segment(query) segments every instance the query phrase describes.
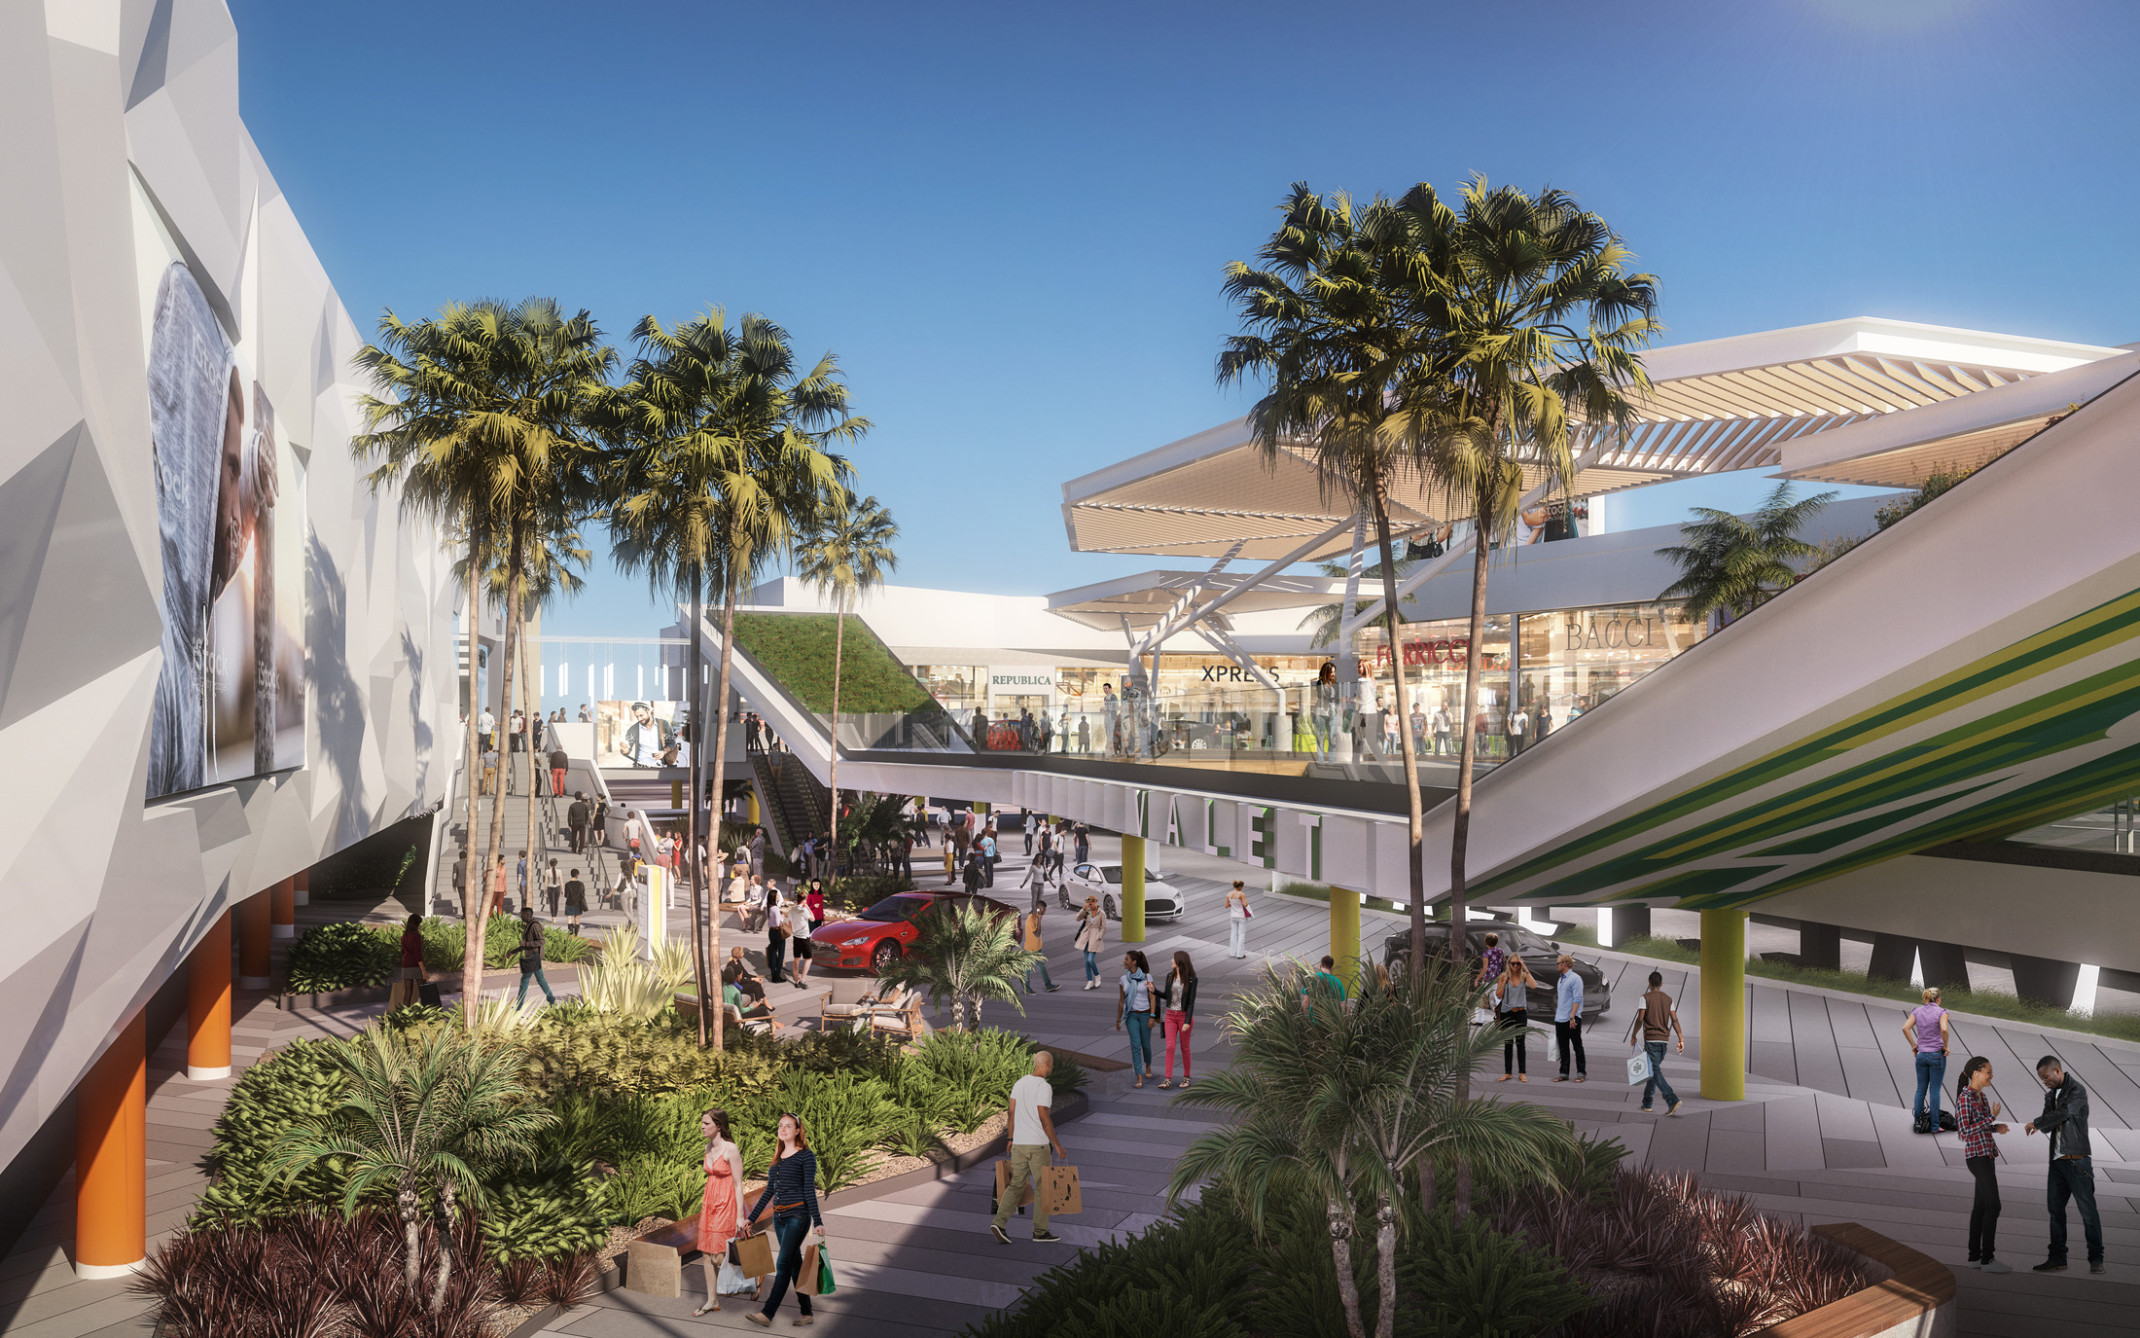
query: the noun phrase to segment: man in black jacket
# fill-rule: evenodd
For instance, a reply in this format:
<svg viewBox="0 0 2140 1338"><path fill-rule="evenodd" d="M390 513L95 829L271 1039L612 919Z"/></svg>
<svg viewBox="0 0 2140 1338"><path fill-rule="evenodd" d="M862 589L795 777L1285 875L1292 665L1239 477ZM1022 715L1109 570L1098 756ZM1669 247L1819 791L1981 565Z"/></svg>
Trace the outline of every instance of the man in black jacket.
<svg viewBox="0 0 2140 1338"><path fill-rule="evenodd" d="M592 814L584 792L575 792L573 801L568 807L567 814L570 848L573 854L583 853L586 847Z"/></svg>
<svg viewBox="0 0 2140 1338"><path fill-rule="evenodd" d="M2070 1199L2078 1206L2085 1237L2091 1274L2105 1272L2103 1236L2094 1193L2086 1089L2073 1077L2066 1074L2058 1057L2047 1055L2040 1060L2036 1072L2047 1091L2043 1112L2024 1128L2027 1135L2043 1132L2048 1136L2050 1158L2047 1196L2051 1234L2048 1260L2033 1269L2039 1272L2063 1271L2067 1266L2066 1203Z"/></svg>

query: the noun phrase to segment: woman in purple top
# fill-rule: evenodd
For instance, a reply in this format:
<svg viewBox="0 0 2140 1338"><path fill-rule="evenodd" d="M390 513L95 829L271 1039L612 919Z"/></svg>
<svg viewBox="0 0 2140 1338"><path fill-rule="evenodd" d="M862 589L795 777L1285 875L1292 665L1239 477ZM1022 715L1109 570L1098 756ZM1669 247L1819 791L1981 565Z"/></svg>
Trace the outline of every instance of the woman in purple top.
<svg viewBox="0 0 2140 1338"><path fill-rule="evenodd" d="M1902 1032L1912 1048L1917 1081L1912 1109L1915 1130L1921 1133L1935 1133L1939 1131L1941 1093L1947 1056L1949 1027L1947 1011L1939 1005L1940 991L1934 987L1923 990L1923 1003L1906 1016Z"/></svg>

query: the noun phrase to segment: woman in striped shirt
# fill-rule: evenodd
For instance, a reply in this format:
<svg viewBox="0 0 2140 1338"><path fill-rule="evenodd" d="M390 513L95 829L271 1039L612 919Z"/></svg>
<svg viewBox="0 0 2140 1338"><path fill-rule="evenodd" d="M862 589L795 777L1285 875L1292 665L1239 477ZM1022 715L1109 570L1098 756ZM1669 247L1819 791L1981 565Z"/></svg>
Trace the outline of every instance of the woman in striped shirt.
<svg viewBox="0 0 2140 1338"><path fill-rule="evenodd" d="M751 1215L754 1228L762 1222L770 1204L777 1247L776 1276L762 1311L746 1312L748 1321L768 1328L789 1286L799 1275L806 1238L822 1239L822 1221L816 1196L817 1160L807 1145L807 1134L798 1115L782 1114L777 1125L778 1148L764 1190ZM804 1327L813 1323L810 1294L798 1285L796 1296L800 1313L794 1324Z"/></svg>

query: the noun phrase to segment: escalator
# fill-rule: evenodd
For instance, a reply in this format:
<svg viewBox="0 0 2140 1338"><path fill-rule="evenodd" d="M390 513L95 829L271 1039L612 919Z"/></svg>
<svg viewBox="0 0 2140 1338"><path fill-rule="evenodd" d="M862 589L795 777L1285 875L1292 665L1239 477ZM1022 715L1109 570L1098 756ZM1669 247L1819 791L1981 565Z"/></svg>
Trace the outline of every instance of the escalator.
<svg viewBox="0 0 2140 1338"><path fill-rule="evenodd" d="M1698 910L1738 907L1935 846L1992 841L2112 802L2140 787L2140 535L2129 502L2140 489L2140 382L2125 381L2013 449L1938 498L1478 781L1467 856L1469 895L1478 902L1563 905L1649 899ZM1427 815L1427 893L1446 894L1452 803Z"/></svg>

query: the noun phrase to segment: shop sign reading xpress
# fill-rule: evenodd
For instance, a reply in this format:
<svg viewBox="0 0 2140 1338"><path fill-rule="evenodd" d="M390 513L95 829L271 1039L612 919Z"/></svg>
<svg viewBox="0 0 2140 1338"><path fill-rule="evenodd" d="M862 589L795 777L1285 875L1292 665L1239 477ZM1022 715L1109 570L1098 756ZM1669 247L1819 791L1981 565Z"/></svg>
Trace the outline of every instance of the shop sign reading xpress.
<svg viewBox="0 0 2140 1338"><path fill-rule="evenodd" d="M1053 695L1056 685L1056 678L1052 669L1041 667L993 668L988 671L992 694L1009 696L1032 695Z"/></svg>

